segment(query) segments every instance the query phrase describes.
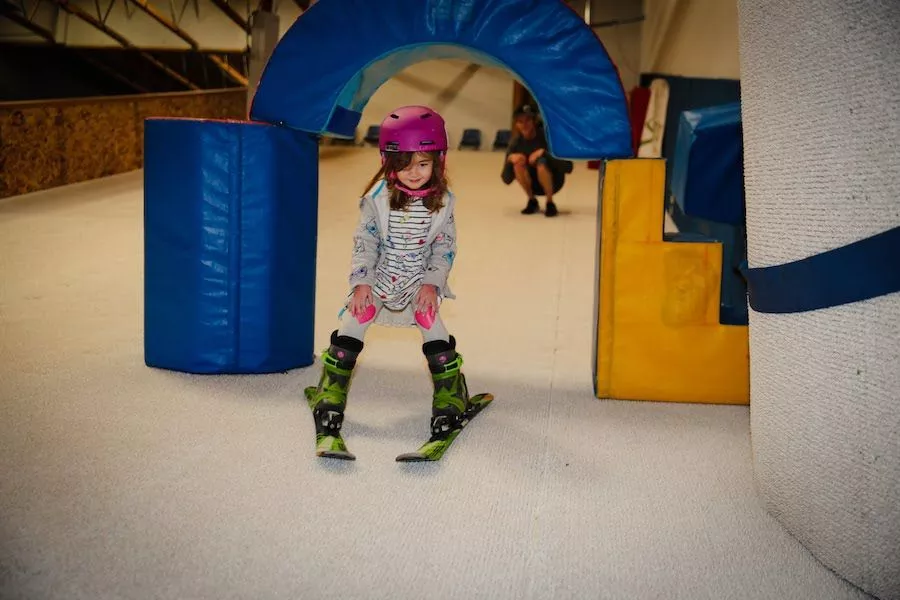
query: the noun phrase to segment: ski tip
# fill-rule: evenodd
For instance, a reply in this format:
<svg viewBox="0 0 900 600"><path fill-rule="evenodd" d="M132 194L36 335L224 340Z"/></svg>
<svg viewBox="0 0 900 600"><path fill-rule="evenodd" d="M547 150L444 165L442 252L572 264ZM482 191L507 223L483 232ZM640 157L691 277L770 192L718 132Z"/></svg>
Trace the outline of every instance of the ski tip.
<svg viewBox="0 0 900 600"><path fill-rule="evenodd" d="M396 457L396 462L433 462L434 460L421 453L417 452L408 453L402 454Z"/></svg>
<svg viewBox="0 0 900 600"><path fill-rule="evenodd" d="M352 461L356 460L356 456L349 452L323 450L316 453L318 457L325 458L330 458L334 459Z"/></svg>

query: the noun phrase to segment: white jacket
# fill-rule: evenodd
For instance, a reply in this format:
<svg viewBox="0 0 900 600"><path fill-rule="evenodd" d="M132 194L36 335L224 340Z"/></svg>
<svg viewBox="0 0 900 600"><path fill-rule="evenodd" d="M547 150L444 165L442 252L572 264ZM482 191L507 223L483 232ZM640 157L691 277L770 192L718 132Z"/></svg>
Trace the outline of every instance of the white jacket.
<svg viewBox="0 0 900 600"><path fill-rule="evenodd" d="M360 200L360 217L353 241L354 245L349 281L351 290L362 283L374 287L376 271L384 257L382 250L388 231L390 212L390 197L386 180L380 180ZM457 254L456 230L454 214L455 196L449 192L443 198L444 206L432 215L432 220L425 245L425 272L422 283L434 285L440 298L455 298L448 284L448 278ZM400 322L392 322L385 314L393 311L381 310L376 321L384 324L413 325L414 321L412 302L401 314Z"/></svg>

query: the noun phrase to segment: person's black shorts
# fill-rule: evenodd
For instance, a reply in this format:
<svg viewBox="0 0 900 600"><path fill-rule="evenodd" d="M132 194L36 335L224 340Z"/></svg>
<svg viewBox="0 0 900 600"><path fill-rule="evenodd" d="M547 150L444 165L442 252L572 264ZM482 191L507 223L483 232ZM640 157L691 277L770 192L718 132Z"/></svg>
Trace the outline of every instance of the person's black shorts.
<svg viewBox="0 0 900 600"><path fill-rule="evenodd" d="M547 194L539 181L536 167L532 165L528 165L528 169L532 183L532 192L534 196L544 196ZM553 194L557 193L563 186L565 179L565 175L561 169L554 169L550 163L548 167L551 173L553 185Z"/></svg>
<svg viewBox="0 0 900 600"><path fill-rule="evenodd" d="M572 170L565 170L565 165L560 161L551 160L546 162L550 170L553 182L553 194L557 193L564 185L566 173ZM528 165L528 170L532 184L532 196L545 196L546 193L539 181L536 166L532 165ZM514 166L510 163L506 161L501 177L504 183L508 185L515 180Z"/></svg>

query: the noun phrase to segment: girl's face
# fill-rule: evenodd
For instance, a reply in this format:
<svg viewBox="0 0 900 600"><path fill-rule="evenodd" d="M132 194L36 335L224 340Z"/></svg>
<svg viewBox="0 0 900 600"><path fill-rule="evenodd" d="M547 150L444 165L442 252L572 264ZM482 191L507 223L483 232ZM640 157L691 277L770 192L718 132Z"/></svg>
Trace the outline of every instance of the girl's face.
<svg viewBox="0 0 900 600"><path fill-rule="evenodd" d="M416 153L408 166L401 170L397 171L397 177L400 182L409 189L416 190L427 184L432 178L434 164L432 159L428 154Z"/></svg>

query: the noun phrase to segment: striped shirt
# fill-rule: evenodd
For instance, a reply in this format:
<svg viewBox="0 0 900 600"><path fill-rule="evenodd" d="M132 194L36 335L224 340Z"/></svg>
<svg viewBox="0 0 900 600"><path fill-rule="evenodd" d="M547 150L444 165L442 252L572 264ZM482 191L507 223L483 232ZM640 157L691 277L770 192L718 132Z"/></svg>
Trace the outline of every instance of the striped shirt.
<svg viewBox="0 0 900 600"><path fill-rule="evenodd" d="M403 310L419 290L425 271L425 247L431 223L432 217L420 198L416 198L405 210L390 210L388 233L383 246L384 258L377 269L373 292L383 303L386 308L393 310Z"/></svg>

